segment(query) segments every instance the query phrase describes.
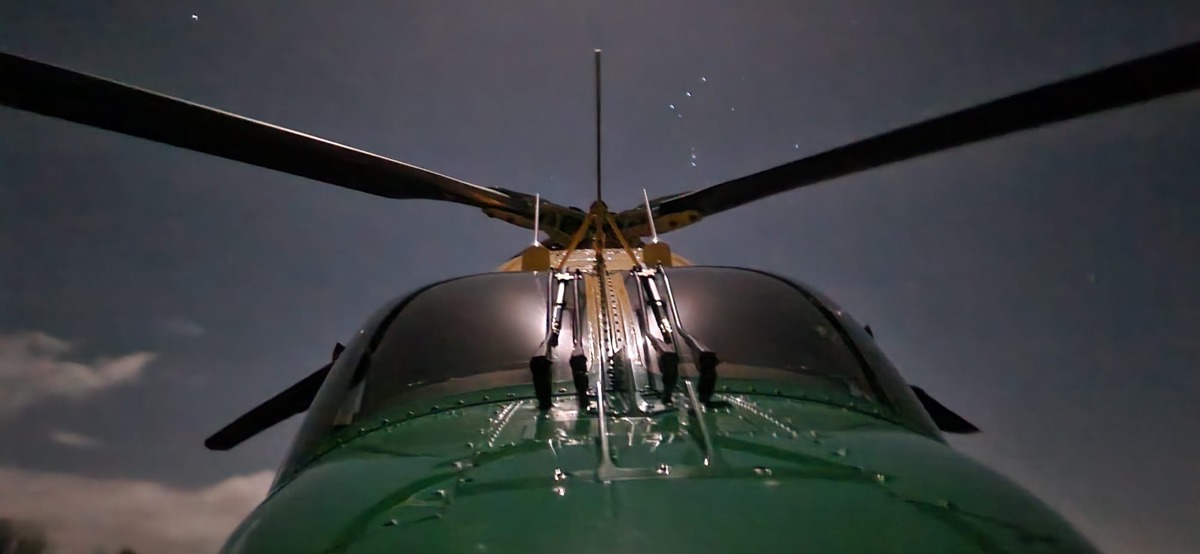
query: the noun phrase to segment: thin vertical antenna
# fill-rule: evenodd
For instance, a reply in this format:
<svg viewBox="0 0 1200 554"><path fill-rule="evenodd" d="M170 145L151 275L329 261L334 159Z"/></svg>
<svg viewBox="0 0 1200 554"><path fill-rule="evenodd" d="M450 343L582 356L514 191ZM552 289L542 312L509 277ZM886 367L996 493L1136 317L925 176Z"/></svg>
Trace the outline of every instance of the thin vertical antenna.
<svg viewBox="0 0 1200 554"><path fill-rule="evenodd" d="M652 234L652 243L658 243L659 241L655 226L654 215L649 202L646 189L643 189L643 193L648 223Z"/></svg>
<svg viewBox="0 0 1200 554"><path fill-rule="evenodd" d="M595 94L596 108L595 112L596 120L596 197L597 201L602 201L601 174L601 49L595 49L595 78L596 96Z"/></svg>
<svg viewBox="0 0 1200 554"><path fill-rule="evenodd" d="M540 212L540 192L535 195L535 209L533 231L533 245L535 246L539 245Z"/></svg>

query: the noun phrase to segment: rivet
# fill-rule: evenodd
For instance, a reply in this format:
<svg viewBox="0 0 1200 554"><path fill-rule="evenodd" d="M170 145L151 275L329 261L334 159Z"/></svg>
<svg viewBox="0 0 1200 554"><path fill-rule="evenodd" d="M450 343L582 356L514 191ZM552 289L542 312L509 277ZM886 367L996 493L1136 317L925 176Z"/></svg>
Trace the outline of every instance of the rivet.
<svg viewBox="0 0 1200 554"><path fill-rule="evenodd" d="M458 400L457 403L460 407L461 406L465 405L465 401L463 400Z"/></svg>
<svg viewBox="0 0 1200 554"><path fill-rule="evenodd" d="M754 468L754 474L761 476L771 476L773 473L771 469L763 466L759 466Z"/></svg>
<svg viewBox="0 0 1200 554"><path fill-rule="evenodd" d="M661 475L670 475L670 466L664 463L659 465L657 469L657 473Z"/></svg>
<svg viewBox="0 0 1200 554"><path fill-rule="evenodd" d="M509 398L515 398L515 393L510 392L505 395Z"/></svg>
<svg viewBox="0 0 1200 554"><path fill-rule="evenodd" d="M490 396L486 395L485 394L482 398L483 401L486 402L490 401Z"/></svg>

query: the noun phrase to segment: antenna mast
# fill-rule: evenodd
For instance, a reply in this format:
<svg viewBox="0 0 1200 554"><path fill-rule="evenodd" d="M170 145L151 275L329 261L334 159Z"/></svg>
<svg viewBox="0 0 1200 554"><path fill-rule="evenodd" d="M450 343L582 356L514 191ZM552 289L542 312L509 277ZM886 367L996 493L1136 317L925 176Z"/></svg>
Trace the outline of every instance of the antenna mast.
<svg viewBox="0 0 1200 554"><path fill-rule="evenodd" d="M535 194L535 211L533 225L533 240L532 245L537 246L541 243L539 242L540 234L540 193Z"/></svg>
<svg viewBox="0 0 1200 554"><path fill-rule="evenodd" d="M652 243L656 245L659 241L654 220L654 214L649 201L646 189L643 189L643 194L648 225L652 235Z"/></svg>
<svg viewBox="0 0 1200 554"><path fill-rule="evenodd" d="M601 172L601 90L601 49L595 49L595 84L596 92L595 96L596 140L596 201L602 201Z"/></svg>

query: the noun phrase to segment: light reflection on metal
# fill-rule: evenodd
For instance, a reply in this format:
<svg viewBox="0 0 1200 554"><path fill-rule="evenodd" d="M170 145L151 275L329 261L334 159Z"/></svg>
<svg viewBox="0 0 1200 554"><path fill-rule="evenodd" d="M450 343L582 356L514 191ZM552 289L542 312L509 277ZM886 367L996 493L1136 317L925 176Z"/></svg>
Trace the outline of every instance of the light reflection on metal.
<svg viewBox="0 0 1200 554"><path fill-rule="evenodd" d="M707 426L704 420L704 407L700 402L690 379L685 379L684 384L689 398L690 412L694 417L697 423L702 439L702 445L704 452L703 465L708 466L712 465L713 459L716 454Z"/></svg>
<svg viewBox="0 0 1200 554"><path fill-rule="evenodd" d="M496 441L499 437L501 433L511 420L523 401L510 402L498 415L494 421L493 426L487 436L487 443L489 448L495 447Z"/></svg>
<svg viewBox="0 0 1200 554"><path fill-rule="evenodd" d="M596 390L600 446L601 454L597 471L597 478L602 481L609 481L608 475L612 473L615 468L611 456L612 455L609 442L609 434L607 421L608 417L604 392L605 385L604 380L607 363L603 358L600 362L600 378L595 389Z"/></svg>
<svg viewBox="0 0 1200 554"><path fill-rule="evenodd" d="M539 241L540 235L540 208L541 204L540 199L540 192L535 195L535 205L533 225L533 239L532 244L537 247L540 243Z"/></svg>
<svg viewBox="0 0 1200 554"><path fill-rule="evenodd" d="M572 378L577 398L577 408L581 411L586 410L589 400L587 393L590 383L588 372L588 357L585 352L583 341L585 330L583 326L582 313L584 306L580 291L579 283L584 277L580 270L576 269L573 274L572 287L572 322L573 344L572 352L568 364L572 374Z"/></svg>
<svg viewBox="0 0 1200 554"><path fill-rule="evenodd" d="M652 235L652 243L657 244L659 241L655 225L653 212L651 208L646 189L643 189L643 194L647 217L647 221Z"/></svg>
<svg viewBox="0 0 1200 554"><path fill-rule="evenodd" d="M664 285L666 294L670 305L670 310L677 330L682 327L682 326L677 307L669 279L664 279ZM662 273L665 271L661 265L656 268L657 273Z"/></svg>
<svg viewBox="0 0 1200 554"><path fill-rule="evenodd" d="M742 410L752 414L776 426L792 437L797 437L800 433L795 429L757 406L757 404L747 400L744 396L737 395L735 396L724 396L725 399Z"/></svg>

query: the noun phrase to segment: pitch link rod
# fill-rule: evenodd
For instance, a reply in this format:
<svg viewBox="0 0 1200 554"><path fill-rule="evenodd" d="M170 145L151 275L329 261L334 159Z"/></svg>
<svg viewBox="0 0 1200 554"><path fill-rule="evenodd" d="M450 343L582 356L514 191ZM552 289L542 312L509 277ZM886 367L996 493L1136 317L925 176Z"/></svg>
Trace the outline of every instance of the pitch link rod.
<svg viewBox="0 0 1200 554"><path fill-rule="evenodd" d="M699 375L698 392L700 401L705 404L710 401L715 390L717 376L716 368L720 361L717 354L698 340L685 329L681 321L677 305L668 274L660 263L656 268L656 274L661 277L667 300L673 316L676 332L691 349L694 365Z"/></svg>
<svg viewBox="0 0 1200 554"><path fill-rule="evenodd" d="M530 363L539 410L546 411L552 407L552 377L553 351L558 345L562 327L566 298L567 284L576 278L569 273L556 273L548 276L550 293L548 297L547 310L548 314L546 336L539 348L538 353L531 358Z"/></svg>
<svg viewBox="0 0 1200 554"><path fill-rule="evenodd" d="M638 294L642 307L642 320L643 334L656 355L657 368L662 380L660 398L664 405L673 405L673 395L678 379L678 367L679 357L675 346L678 342L675 336L675 332L654 278L654 270L643 268L630 271L638 282ZM657 337L650 333L651 326L656 326L662 338Z"/></svg>

